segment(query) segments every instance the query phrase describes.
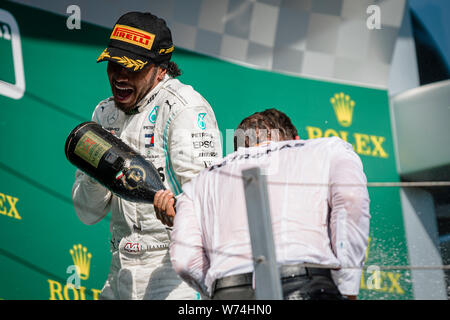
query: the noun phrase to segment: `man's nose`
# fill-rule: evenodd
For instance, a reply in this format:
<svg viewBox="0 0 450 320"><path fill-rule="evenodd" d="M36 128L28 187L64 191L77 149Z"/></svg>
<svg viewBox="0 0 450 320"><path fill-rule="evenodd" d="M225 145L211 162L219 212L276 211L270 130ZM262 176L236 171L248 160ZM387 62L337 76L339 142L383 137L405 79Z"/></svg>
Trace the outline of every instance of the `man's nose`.
<svg viewBox="0 0 450 320"><path fill-rule="evenodd" d="M121 67L121 65L116 71L116 80L119 81L125 81L129 79L129 72L125 67Z"/></svg>

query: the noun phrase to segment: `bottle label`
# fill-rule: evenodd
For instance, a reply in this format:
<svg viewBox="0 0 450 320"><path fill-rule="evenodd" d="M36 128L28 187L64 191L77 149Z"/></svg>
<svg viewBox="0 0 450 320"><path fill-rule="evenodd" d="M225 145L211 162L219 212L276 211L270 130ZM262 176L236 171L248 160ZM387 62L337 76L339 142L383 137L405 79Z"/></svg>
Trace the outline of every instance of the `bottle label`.
<svg viewBox="0 0 450 320"><path fill-rule="evenodd" d="M97 168L100 160L107 150L108 151L111 147L111 145L91 131L87 131L81 138L78 142L75 148L74 153L93 166Z"/></svg>

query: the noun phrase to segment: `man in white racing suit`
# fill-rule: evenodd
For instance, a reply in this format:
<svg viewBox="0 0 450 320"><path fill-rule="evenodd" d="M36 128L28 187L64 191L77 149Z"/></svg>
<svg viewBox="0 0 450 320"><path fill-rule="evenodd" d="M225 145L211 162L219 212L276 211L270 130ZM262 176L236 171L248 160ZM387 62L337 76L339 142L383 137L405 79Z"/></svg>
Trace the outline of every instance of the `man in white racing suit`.
<svg viewBox="0 0 450 320"><path fill-rule="evenodd" d="M369 198L362 163L350 144L337 137L303 140L294 140L295 134L280 134L281 139L275 139L273 134L261 135L261 131L284 128L270 122L274 110L267 110L244 119L240 126L245 130L253 129L257 132L244 137L247 148L241 148L225 157L221 163L211 166L183 186L183 195L178 198L171 240L170 251L171 260L177 273L199 292L214 299L255 299L255 286L254 265L248 225L246 204L242 171L252 167L259 167L266 176L277 263L279 270L284 299L316 300L325 299L355 299L359 291L362 268L368 243L370 214L369 209ZM174 215L169 191L158 191L154 203L156 210L166 211L168 215Z"/></svg>
<svg viewBox="0 0 450 320"><path fill-rule="evenodd" d="M181 72L170 59L173 48L170 31L163 20L149 13L132 12L122 16L117 22L111 36L108 48L104 50L97 62L108 60L108 74L113 96L99 103L93 112L92 119L117 136L155 165L165 186L176 195L181 193L181 186L222 156L220 135L214 113L207 101L191 87L174 78ZM169 230L155 216L153 205L126 201L118 197L81 171L77 170L73 191L73 200L76 213L82 222L89 225L97 223L111 211L110 223L112 260L109 274L99 299L198 299L198 293L181 280L173 270L168 252L169 240ZM153 44L142 47L147 35ZM142 39L130 37L141 33Z"/></svg>

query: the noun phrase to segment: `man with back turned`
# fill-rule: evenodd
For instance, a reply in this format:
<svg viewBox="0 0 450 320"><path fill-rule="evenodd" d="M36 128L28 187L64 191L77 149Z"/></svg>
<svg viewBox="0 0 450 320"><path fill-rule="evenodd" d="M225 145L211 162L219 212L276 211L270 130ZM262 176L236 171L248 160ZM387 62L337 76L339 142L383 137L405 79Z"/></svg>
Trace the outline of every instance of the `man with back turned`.
<svg viewBox="0 0 450 320"><path fill-rule="evenodd" d="M369 199L361 160L348 143L337 137L302 140L298 140L296 131L288 117L281 112L272 109L256 113L242 121L235 133L237 151L226 156L222 162L202 171L199 175L183 186L183 195L177 199L176 214L174 210L172 196L169 191L160 191L156 194L154 204L156 210L175 217L170 248L171 261L177 273L196 290L213 299L255 299L255 290L258 286L258 279L254 279L254 265L248 223L242 171L254 167L259 167L267 176L267 185L276 255L284 299L310 300L356 298L359 291L361 273L368 241L370 215L369 210Z"/></svg>

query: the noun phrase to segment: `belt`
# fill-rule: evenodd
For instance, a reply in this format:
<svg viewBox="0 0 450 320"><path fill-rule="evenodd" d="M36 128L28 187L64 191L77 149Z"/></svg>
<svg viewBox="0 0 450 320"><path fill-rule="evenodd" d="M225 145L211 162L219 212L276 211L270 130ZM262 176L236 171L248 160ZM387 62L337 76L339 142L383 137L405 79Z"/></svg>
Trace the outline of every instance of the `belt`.
<svg viewBox="0 0 450 320"><path fill-rule="evenodd" d="M326 268L315 268L305 267L300 264L296 264L298 265L285 265L281 266L280 271L280 276L282 279L300 276L310 276L308 277L317 276L324 276L330 278L331 278L331 274L330 269Z"/></svg>
<svg viewBox="0 0 450 320"><path fill-rule="evenodd" d="M326 268L313 268L305 267L301 264L297 264L295 265L284 265L280 267L279 271L281 280L286 279L305 276L309 277L318 276L324 276L331 279L331 274L330 269ZM213 292L219 289L223 288L246 285L251 285L253 278L253 271L248 273L240 274L228 276L218 279L214 281L212 286Z"/></svg>

